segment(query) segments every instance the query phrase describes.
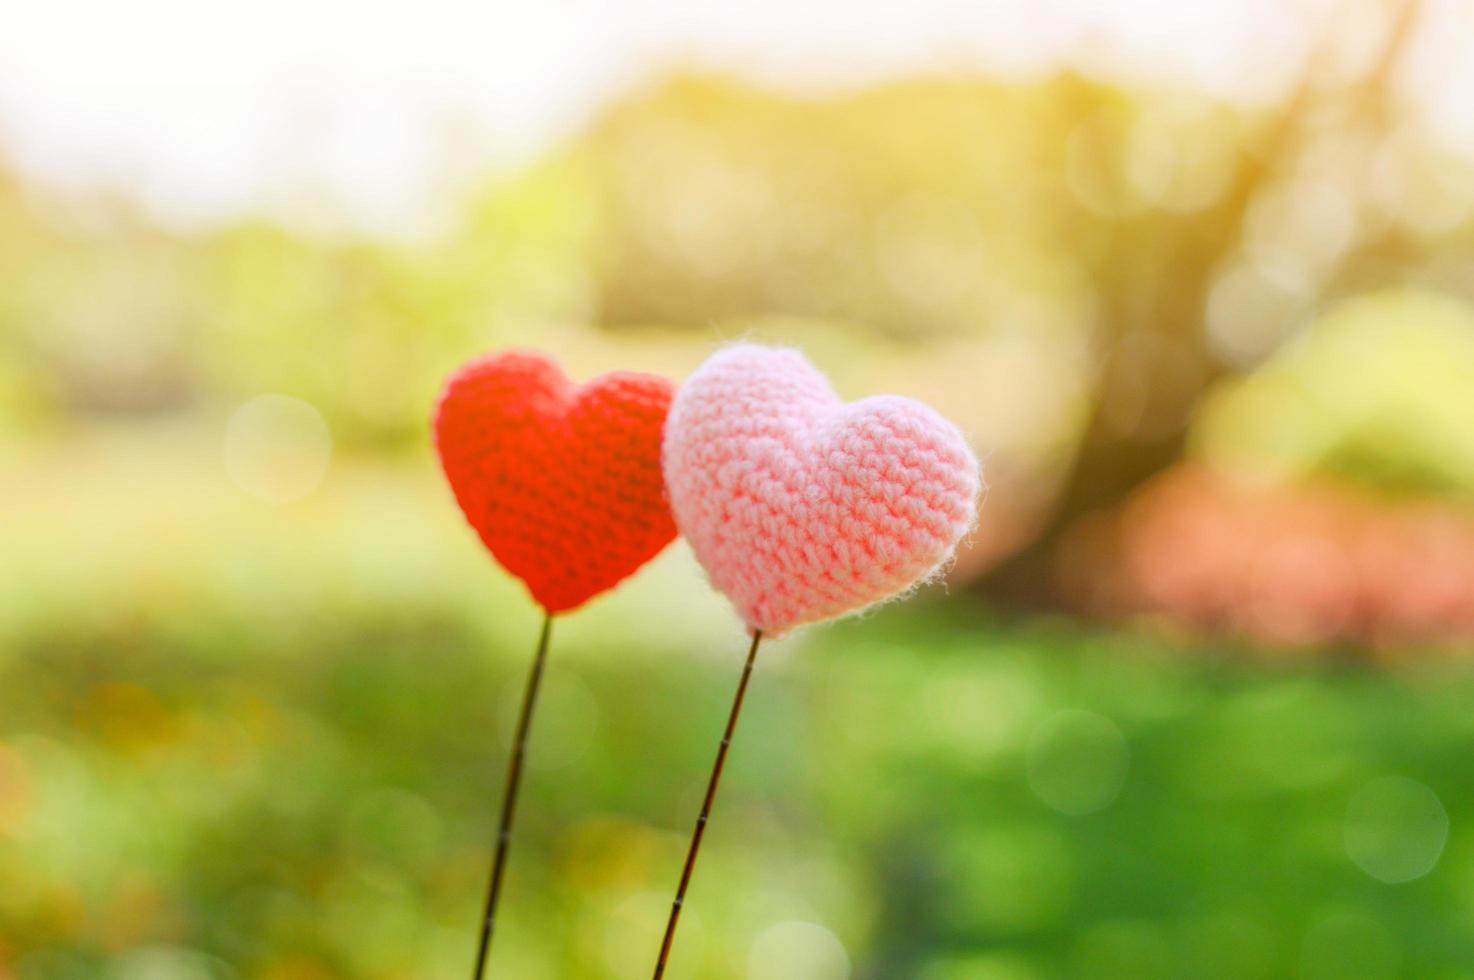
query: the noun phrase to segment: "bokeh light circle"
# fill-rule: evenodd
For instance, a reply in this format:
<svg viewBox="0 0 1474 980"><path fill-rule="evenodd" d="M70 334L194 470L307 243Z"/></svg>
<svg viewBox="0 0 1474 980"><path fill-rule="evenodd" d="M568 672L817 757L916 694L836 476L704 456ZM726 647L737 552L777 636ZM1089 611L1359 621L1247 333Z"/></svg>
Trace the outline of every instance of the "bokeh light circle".
<svg viewBox="0 0 1474 980"><path fill-rule="evenodd" d="M272 504L286 504L305 497L318 487L327 471L332 451L332 435L321 414L309 403L286 395L263 394L244 403L230 416L224 436L224 460L227 473L237 487L252 496Z"/></svg>
<svg viewBox="0 0 1474 980"><path fill-rule="evenodd" d="M778 923L760 933L751 947L747 975L750 980L847 980L850 975L850 961L845 947L835 934L823 926L808 922L792 920Z"/></svg>
<svg viewBox="0 0 1474 980"><path fill-rule="evenodd" d="M224 974L223 964L195 950L168 946L144 946L130 951L121 956L109 975L119 980L215 980Z"/></svg>
<svg viewBox="0 0 1474 980"><path fill-rule="evenodd" d="M1030 740L1026 754L1026 773L1031 790L1048 806L1066 815L1081 816L1101 810L1115 800L1124 784L1129 766L1129 750L1124 736L1114 722L1100 714L1078 710L1057 712L1040 723Z"/></svg>
<svg viewBox="0 0 1474 980"><path fill-rule="evenodd" d="M1384 776L1367 782L1349 799L1344 826L1344 842L1347 856L1370 877L1389 884L1412 881L1429 873L1438 863L1447 840L1450 821L1441 800L1428 786L1401 776Z"/></svg>

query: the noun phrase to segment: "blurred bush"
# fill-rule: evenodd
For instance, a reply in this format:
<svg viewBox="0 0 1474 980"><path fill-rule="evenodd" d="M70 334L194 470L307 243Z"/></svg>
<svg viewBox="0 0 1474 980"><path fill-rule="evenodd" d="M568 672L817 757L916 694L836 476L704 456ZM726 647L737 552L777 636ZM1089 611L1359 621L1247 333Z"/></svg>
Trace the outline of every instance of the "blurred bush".
<svg viewBox="0 0 1474 980"><path fill-rule="evenodd" d="M680 975L718 980L761 977L1454 976L1474 955L1464 924L1473 838L1455 816L1474 804L1468 672L1426 662L1382 672L1258 668L1237 649L1140 634L1090 630L1046 618L1013 625L932 599L774 644L761 662L676 959ZM214 493L189 460L139 443L126 456L177 492L128 497L109 485L57 493L69 474L61 464L37 490L50 500L7 563L19 576L0 621L0 971L19 980L462 976L467 966L489 848L494 788L536 619L518 590L484 561L428 473L412 477L341 462L313 502L286 509ZM638 977L647 973L741 651L737 626L678 549L615 596L560 623L497 958L519 978ZM91 543L92 562L78 570L57 549L69 533Z"/></svg>

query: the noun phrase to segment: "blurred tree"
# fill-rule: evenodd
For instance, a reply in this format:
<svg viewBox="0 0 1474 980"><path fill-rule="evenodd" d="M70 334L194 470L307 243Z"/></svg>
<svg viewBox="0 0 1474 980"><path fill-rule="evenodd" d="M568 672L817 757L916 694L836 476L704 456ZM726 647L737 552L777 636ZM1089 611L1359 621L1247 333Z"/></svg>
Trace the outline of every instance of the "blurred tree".
<svg viewBox="0 0 1474 980"><path fill-rule="evenodd" d="M582 142L604 219L595 238L598 319L610 325L733 323L778 313L857 323L888 340L936 342L979 332L1065 330L1085 339L1096 367L1075 446L1022 549L988 575L982 587L1016 599L1051 601L1055 547L1081 517L1118 506L1150 478L1181 458L1188 425L1202 396L1221 375L1251 368L1307 321L1318 302L1402 275L1429 256L1377 199L1379 169L1402 135L1391 84L1419 20L1416 2L1338 9L1281 106L1258 117L1179 92L1135 92L1066 74L1035 85L925 79L827 100L795 99L712 78L682 78L610 108ZM1373 14L1381 16L1380 42L1357 54Z"/></svg>
<svg viewBox="0 0 1474 980"><path fill-rule="evenodd" d="M1328 68L1339 55L1344 22L1333 22L1285 103L1247 144L1218 200L1203 211L1163 207L1112 213L1095 203L1095 220L1081 222L1067 202L1064 223L1076 223L1081 256L1099 290L1094 342L1100 365L1089 419L1060 495L1030 544L989 571L981 587L1017 600L1037 601L1054 595L1056 551L1062 537L1084 516L1117 508L1152 477L1181 458L1190 419L1203 393L1227 369L1242 369L1268 353L1300 322L1317 295L1335 292L1337 272L1356 270L1344 280L1365 288L1366 274L1353 255L1396 252L1396 228L1366 229L1364 240L1331 243L1322 268L1308 267L1306 254L1259 255L1252 297L1262 305L1257 311L1234 302L1232 270L1271 233L1262 229L1287 215L1266 215L1268 209L1308 207L1297 195L1330 194L1335 215L1311 214L1303 220L1355 221L1353 194L1365 187L1365 173L1351 174L1350 187L1326 184L1306 165L1330 140L1362 148L1359 158L1341 164L1368 167L1366 155L1384 144L1394 121L1390 81L1414 32L1420 4L1397 0L1380 5L1385 22L1380 49L1360 73L1342 84L1327 84ZM1118 127L1109 131L1115 142L1092 149L1090 178L1098 187L1132 166L1132 148ZM1289 279L1287 302L1263 310L1264 296L1276 290L1276 270ZM1309 228L1310 242L1275 241L1285 249L1314 244L1326 228ZM1296 264L1281 270L1261 268L1276 259ZM1096 130L1085 130L1073 138L1097 140ZM1371 7L1358 6L1354 16L1361 18Z"/></svg>

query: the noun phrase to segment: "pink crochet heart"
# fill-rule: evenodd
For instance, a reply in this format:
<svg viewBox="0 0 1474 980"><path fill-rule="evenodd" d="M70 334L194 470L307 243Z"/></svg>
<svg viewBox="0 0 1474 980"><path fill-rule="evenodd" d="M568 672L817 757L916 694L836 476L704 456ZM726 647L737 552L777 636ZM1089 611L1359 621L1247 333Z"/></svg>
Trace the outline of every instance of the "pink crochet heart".
<svg viewBox="0 0 1474 980"><path fill-rule="evenodd" d="M888 598L931 576L949 557L975 518L980 479L978 464L959 430L926 406L909 399L888 395L842 404L824 377L796 351L739 344L714 354L678 390L666 422L662 452L666 486L676 521L715 586L729 597L750 628L772 635L802 624L840 616Z"/></svg>

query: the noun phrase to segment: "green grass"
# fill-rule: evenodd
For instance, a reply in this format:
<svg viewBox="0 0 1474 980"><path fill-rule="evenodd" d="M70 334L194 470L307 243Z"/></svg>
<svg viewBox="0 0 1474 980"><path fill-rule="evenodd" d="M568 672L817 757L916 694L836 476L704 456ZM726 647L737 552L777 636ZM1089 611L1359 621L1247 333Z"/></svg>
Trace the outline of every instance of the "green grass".
<svg viewBox="0 0 1474 980"><path fill-rule="evenodd" d="M912 602L764 646L677 946L671 978L837 977L836 940L855 979L1024 980L1031 978L1474 977L1474 763L1474 674L1448 660L1381 670L1312 659L1275 663L1230 647L1039 619L1006 621L959 595L932 591ZM279 511L237 499L219 487L206 455L154 456L142 448L112 456L103 479L59 495L38 470L27 524L8 544L17 584L0 604L0 975L25 980L251 978L460 978L468 971L511 720L538 619L519 591L486 562L427 475L343 464L313 502ZM735 623L676 549L628 586L558 624L495 956L502 974L522 979L646 977L745 646Z"/></svg>

